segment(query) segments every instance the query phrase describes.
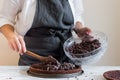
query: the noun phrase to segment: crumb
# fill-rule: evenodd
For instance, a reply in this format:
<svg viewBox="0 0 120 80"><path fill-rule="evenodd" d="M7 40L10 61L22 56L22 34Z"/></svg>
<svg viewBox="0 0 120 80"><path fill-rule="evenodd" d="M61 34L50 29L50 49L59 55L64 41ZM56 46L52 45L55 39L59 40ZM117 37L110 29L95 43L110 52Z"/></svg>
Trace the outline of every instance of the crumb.
<svg viewBox="0 0 120 80"><path fill-rule="evenodd" d="M10 76L9 79L12 79Z"/></svg>
<svg viewBox="0 0 120 80"><path fill-rule="evenodd" d="M92 74L94 73L89 73Z"/></svg>
<svg viewBox="0 0 120 80"><path fill-rule="evenodd" d="M8 79L9 80L13 78L10 77L6 79Z"/></svg>

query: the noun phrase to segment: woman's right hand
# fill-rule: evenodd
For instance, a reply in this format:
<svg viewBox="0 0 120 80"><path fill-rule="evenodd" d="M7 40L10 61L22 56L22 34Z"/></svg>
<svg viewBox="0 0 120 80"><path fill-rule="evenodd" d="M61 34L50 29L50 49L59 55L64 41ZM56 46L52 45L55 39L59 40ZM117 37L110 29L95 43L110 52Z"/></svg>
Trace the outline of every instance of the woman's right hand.
<svg viewBox="0 0 120 80"><path fill-rule="evenodd" d="M17 35L14 31L14 29L11 25L7 24L5 25L0 28L0 33L1 31L6 38L11 49L15 51L20 53L21 55L26 52L26 48L24 40L22 36L21 35Z"/></svg>
<svg viewBox="0 0 120 80"><path fill-rule="evenodd" d="M15 33L13 34L9 34L8 38L7 36L8 43L11 49L21 54L22 55L24 55L22 54L26 52L26 48L24 40L22 36L20 35L16 35Z"/></svg>

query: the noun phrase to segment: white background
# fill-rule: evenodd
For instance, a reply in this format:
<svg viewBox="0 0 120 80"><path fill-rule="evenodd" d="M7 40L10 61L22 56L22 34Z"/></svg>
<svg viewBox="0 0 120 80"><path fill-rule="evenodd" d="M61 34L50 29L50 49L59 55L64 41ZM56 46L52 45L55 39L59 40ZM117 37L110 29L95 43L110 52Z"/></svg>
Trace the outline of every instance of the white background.
<svg viewBox="0 0 120 80"><path fill-rule="evenodd" d="M107 51L101 60L95 64L93 65L120 65L120 51L119 53L120 47L120 31L119 33L120 27L120 0L83 0L84 5L84 9L85 9L83 17L85 22L85 26L87 26L95 30L98 30L104 32L108 37L109 41L109 45ZM19 57L18 53L17 53L13 51L9 48L6 40L2 34L0 34L0 65L17 65L18 59ZM1 8L3 1L4 0L0 0L0 8Z"/></svg>

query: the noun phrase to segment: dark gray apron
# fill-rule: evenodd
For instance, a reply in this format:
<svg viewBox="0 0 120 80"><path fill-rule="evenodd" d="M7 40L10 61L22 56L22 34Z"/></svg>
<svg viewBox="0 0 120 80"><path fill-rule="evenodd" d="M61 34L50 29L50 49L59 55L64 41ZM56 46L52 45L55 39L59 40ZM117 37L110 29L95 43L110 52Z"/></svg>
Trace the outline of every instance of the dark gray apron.
<svg viewBox="0 0 120 80"><path fill-rule="evenodd" d="M70 37L71 36L71 32L70 32L72 27L74 23L74 19L72 13L68 0L37 0L36 11L34 18L33 24L31 28L26 34L24 38L26 45L27 49L36 53L42 56L48 56L50 55L54 57L61 62L68 62L69 60L64 53L63 49L63 45L64 41ZM35 63L39 63L40 61L32 57L25 54L21 56L20 55L19 64L20 65L31 65Z"/></svg>

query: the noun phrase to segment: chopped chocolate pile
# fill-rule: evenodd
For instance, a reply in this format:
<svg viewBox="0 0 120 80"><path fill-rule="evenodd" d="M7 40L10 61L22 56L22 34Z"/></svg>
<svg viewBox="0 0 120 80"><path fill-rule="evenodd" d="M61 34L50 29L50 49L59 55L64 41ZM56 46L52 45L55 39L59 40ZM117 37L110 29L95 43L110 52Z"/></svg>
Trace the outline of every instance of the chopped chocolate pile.
<svg viewBox="0 0 120 80"><path fill-rule="evenodd" d="M85 36L82 40L82 42L81 43L77 43L73 42L75 43L67 49L70 53L77 54L81 54L90 52L100 47L101 46L101 42L100 44L99 40L95 39L91 36Z"/></svg>
<svg viewBox="0 0 120 80"><path fill-rule="evenodd" d="M71 63L67 63L65 62L62 64L61 65L59 68L61 70L71 70L75 68L75 65Z"/></svg>
<svg viewBox="0 0 120 80"><path fill-rule="evenodd" d="M46 64L42 63L42 67L41 64L36 68L39 68L43 70L51 71L54 70L54 71L61 70L71 70L76 68L76 66L74 64L70 63L63 62L65 63L61 64L57 64L59 65L51 64L52 63Z"/></svg>

